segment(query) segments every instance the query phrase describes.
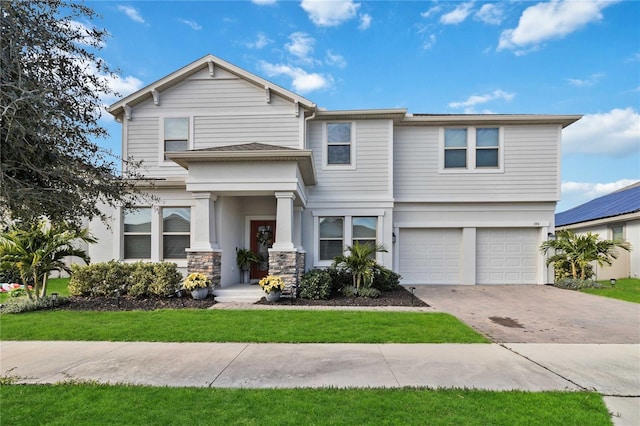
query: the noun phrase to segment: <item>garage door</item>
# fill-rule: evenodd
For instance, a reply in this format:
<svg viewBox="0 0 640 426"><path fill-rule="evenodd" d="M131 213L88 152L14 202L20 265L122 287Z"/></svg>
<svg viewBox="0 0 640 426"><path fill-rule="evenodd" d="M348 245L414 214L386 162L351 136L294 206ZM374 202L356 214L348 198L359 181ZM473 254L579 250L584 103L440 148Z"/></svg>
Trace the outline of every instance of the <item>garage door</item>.
<svg viewBox="0 0 640 426"><path fill-rule="evenodd" d="M401 229L399 241L399 272L402 276L404 284L460 284L460 251L461 229Z"/></svg>
<svg viewBox="0 0 640 426"><path fill-rule="evenodd" d="M537 284L538 236L538 229L516 229L478 229L476 238L477 244L477 260L476 271L478 284Z"/></svg>

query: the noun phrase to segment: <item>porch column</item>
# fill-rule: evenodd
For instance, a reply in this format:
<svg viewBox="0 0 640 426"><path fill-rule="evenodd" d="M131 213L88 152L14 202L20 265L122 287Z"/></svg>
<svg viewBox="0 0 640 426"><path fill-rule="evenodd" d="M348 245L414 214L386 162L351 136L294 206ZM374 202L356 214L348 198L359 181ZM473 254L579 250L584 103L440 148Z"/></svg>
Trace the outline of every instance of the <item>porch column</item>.
<svg viewBox="0 0 640 426"><path fill-rule="evenodd" d="M199 272L207 276L212 281L212 287L217 287L220 283L221 271L221 258L222 252L217 241L215 225L215 203L217 196L207 192L195 192L191 194L195 200L195 205L192 216L193 220L192 230L193 234L191 247L187 249L188 273Z"/></svg>
<svg viewBox="0 0 640 426"><path fill-rule="evenodd" d="M216 235L215 224L215 203L217 196L207 192L195 192L191 195L195 198L195 205L193 217L194 226L193 227L194 237L191 249L199 251L208 250L219 249Z"/></svg>
<svg viewBox="0 0 640 426"><path fill-rule="evenodd" d="M293 209L293 202L295 199L295 194L292 192L276 192L275 196L277 200L276 225L276 240L272 247L273 250L278 251L292 251L296 249L293 242L293 224L294 220Z"/></svg>

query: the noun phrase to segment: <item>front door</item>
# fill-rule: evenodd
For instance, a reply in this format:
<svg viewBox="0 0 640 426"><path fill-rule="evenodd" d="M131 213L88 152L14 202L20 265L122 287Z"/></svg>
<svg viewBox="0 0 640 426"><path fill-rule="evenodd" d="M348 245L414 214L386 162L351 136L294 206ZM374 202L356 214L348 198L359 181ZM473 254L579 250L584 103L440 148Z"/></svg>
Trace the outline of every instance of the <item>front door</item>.
<svg viewBox="0 0 640 426"><path fill-rule="evenodd" d="M252 220L250 224L251 238L251 250L262 258L261 262L257 264L252 264L250 275L250 279L260 279L266 276L268 272L269 263L268 260L268 249L271 248L275 240L275 221L263 220Z"/></svg>

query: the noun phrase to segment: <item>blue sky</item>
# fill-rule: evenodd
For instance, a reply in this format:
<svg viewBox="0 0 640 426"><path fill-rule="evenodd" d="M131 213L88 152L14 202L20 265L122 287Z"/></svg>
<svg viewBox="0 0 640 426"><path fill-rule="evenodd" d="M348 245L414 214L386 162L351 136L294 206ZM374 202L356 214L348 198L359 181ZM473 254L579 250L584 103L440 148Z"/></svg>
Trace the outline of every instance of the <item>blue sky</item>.
<svg viewBox="0 0 640 426"><path fill-rule="evenodd" d="M563 131L562 198L557 211L562 211L640 180L640 1L514 1L496 2L474 1L393 2L381 1L252 1L87 1L103 18L80 24L107 28L111 36L98 54L121 73L111 83L124 96L210 53L293 91L328 109L407 108L410 113L485 113L584 114L584 118ZM102 121L112 136L100 143L120 153L120 128L107 113ZM117 100L112 97L104 100L109 104Z"/></svg>

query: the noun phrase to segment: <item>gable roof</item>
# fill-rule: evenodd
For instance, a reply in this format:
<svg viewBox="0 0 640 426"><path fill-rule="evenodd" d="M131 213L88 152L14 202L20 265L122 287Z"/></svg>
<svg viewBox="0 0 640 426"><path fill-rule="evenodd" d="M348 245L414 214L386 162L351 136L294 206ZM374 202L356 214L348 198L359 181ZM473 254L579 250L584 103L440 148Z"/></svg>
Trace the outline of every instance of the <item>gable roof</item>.
<svg viewBox="0 0 640 426"><path fill-rule="evenodd" d="M557 227L613 217L631 213L640 212L640 181L621 189L615 192L595 199L564 212L559 213L555 215L555 221Z"/></svg>
<svg viewBox="0 0 640 426"><path fill-rule="evenodd" d="M155 92L162 92L186 79L190 76L208 67L215 73L215 68L218 67L254 85L263 90L267 89L292 102L296 102L306 109L314 111L316 108L316 104L309 100L247 71L221 59L211 54L207 54L201 58L182 68L156 81L120 100L109 107L108 111L117 118L125 112L125 106L131 107L150 98L152 98Z"/></svg>

